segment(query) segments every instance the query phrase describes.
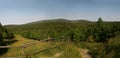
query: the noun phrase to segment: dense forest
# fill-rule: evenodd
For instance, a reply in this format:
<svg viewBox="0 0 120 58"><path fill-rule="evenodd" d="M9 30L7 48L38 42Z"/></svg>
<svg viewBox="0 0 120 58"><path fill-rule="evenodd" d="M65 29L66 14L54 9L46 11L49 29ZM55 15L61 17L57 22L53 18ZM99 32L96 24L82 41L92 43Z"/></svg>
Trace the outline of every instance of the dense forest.
<svg viewBox="0 0 120 58"><path fill-rule="evenodd" d="M19 34L23 36L24 37L32 39L39 40L48 38L63 39L69 39L73 41L98 41L103 42L108 40L108 39L117 35L120 33L120 22L103 22L102 18L99 18L97 22L94 22L83 20L74 21L62 19L50 20L46 21L48 20L45 21L35 22L22 25L12 25L14 26L10 25L6 26L8 30L11 30L9 31L16 33L14 34Z"/></svg>
<svg viewBox="0 0 120 58"><path fill-rule="evenodd" d="M18 34L22 36L30 39L39 40L50 38L52 38L56 40L65 40L63 41L69 40L73 42L81 43L82 42L97 42L102 43L101 45L97 45L92 47L93 46L83 45L87 47L86 48L90 49L90 54L95 58L118 58L120 54L120 45L119 47L120 43L120 22L104 22L102 18L98 18L98 20L99 21L95 22L84 20L73 20L59 19L49 20L34 22L26 24L20 25L7 25L5 26L7 29L15 34ZM7 36L1 36L1 38L5 37ZM2 27L1 28L2 30ZM93 49L94 48L96 49Z"/></svg>
<svg viewBox="0 0 120 58"><path fill-rule="evenodd" d="M14 37L13 33L8 31L5 27L4 28L0 22L0 45L2 45L3 44L5 39L13 39Z"/></svg>

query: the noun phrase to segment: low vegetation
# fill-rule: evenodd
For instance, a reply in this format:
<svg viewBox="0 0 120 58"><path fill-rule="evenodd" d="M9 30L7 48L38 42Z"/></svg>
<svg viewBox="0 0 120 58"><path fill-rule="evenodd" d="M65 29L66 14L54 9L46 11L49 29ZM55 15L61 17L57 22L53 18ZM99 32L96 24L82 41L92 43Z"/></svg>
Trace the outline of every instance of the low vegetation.
<svg viewBox="0 0 120 58"><path fill-rule="evenodd" d="M32 58L36 57L34 58L41 58L39 57L44 58L50 57L53 58L73 58L73 57L77 58L81 58L80 52L78 47L73 44L75 43L68 42L64 43L66 42L62 43L63 44L51 49L47 49L33 56L35 57ZM56 54L57 52L58 56L54 57Z"/></svg>
<svg viewBox="0 0 120 58"><path fill-rule="evenodd" d="M75 44L69 41L65 42L58 41L54 42L51 41L47 42L41 42L37 41L37 42L34 40L29 40L31 39L24 38L18 35L17 36L16 34L15 39L19 41L16 42L9 45L12 46L19 46L24 45L26 46L25 47L23 50L22 47L14 48L9 48L6 53L5 52L2 56L1 54L1 57L14 57L23 56L22 52L23 53L24 50L24 55L29 58L37 58L44 57L42 58L49 57L64 58L69 58L67 57L71 58L76 57L77 58L81 58L80 52L78 47L74 45ZM25 44L29 42L35 42L37 43L34 43L29 45L25 45ZM35 51L36 51L38 52L34 54ZM59 54L56 54L57 53ZM70 55L72 56L69 56Z"/></svg>
<svg viewBox="0 0 120 58"><path fill-rule="evenodd" d="M13 33L9 32L5 27L4 28L0 22L0 45L4 45L4 40L8 39L6 40L10 39L13 39L14 37Z"/></svg>
<svg viewBox="0 0 120 58"><path fill-rule="evenodd" d="M1 31L0 35L0 44L4 43L8 43L3 41L14 36L13 35L12 33L17 34L16 38L15 36L16 40L17 41L9 45L14 46L19 46L19 44L21 44L29 42L37 42L44 39L54 39L54 41L50 41L38 43L25 47L24 55L31 54L31 52L39 51L37 52L39 53L32 55L28 55L28 57L33 58L46 57L57 58L81 58L80 50L78 49L87 49L89 50L89 54L94 58L119 58L120 52L120 22L105 22L101 19L103 18L99 18L97 22L85 21L76 20L76 21L61 19L56 20L52 20L36 22L20 25L9 25L4 27L3 29L2 25L0 31ZM22 50L20 50L21 48L18 49L10 48L7 52L2 55L3 56L10 56L15 54L16 55L21 55L22 52L19 52ZM51 48L49 47L55 46L57 47L55 47ZM10 34L10 37L7 35ZM9 32L7 31L11 31L11 32ZM24 37L26 38L21 38ZM44 49L46 50L41 50ZM17 36L19 35L21 36ZM58 46L56 46L57 44ZM56 54L57 52L58 54ZM57 55L57 57L55 56ZM23 40L24 39L26 40Z"/></svg>
<svg viewBox="0 0 120 58"><path fill-rule="evenodd" d="M1 55L1 57L18 57L18 56L26 56L28 55L31 56L34 55L34 53L35 51L40 51L44 49L49 49L51 46L56 46L60 44L59 42L39 42L39 41L30 40L31 39L23 38L23 37L16 35L15 40L18 40L16 42L12 43L9 46L14 46L13 48L8 48L8 49L6 49L7 51L6 52L4 51L5 52L3 55ZM29 45L29 44L26 43L36 42L35 43ZM15 47L16 46L16 47ZM23 46L23 47L22 46ZM24 52L24 53L23 53ZM33 53L33 54L32 54ZM24 55L23 55L24 54Z"/></svg>

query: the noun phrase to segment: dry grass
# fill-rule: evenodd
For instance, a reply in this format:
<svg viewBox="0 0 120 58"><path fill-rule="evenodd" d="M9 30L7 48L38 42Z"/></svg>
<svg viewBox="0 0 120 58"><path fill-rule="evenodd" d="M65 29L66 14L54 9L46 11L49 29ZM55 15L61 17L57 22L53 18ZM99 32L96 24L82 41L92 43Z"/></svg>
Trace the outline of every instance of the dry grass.
<svg viewBox="0 0 120 58"><path fill-rule="evenodd" d="M14 46L20 46L26 43L31 42L35 42L37 43L35 43L25 46L24 50L23 51L21 47L19 48L9 48L7 52L0 57L7 57L8 56L13 57L14 55L14 57L23 55L28 55L29 56L29 58L34 58L47 57L51 57L55 55L57 53L61 53L62 51L62 54L55 58L74 58L72 57L77 58L81 58L80 52L78 51L78 47L76 47L76 45L70 42L58 42L60 41L52 42L37 42L34 40L29 40L31 39L24 38L18 35L17 34L15 38L17 41L9 45ZM32 53L36 52L34 51L39 51L37 54L32 54ZM58 47L51 48L49 48L53 46L57 46ZM24 54L21 53L24 51ZM31 54L33 55L29 55L27 54ZM43 50L44 49L46 50ZM42 50L44 51L41 51Z"/></svg>
<svg viewBox="0 0 120 58"><path fill-rule="evenodd" d="M18 35L17 34L15 38L17 41L9 45L12 46L20 46L26 44L24 43L32 42L36 42L34 43L29 45L25 45L25 47L22 51L22 47L16 48L11 48L7 49L7 53L6 51L3 55L0 56L3 57L9 57L7 56L13 57L14 55L14 57L23 55L23 51L24 51L24 55L26 55L34 53L35 51L39 51L44 49L47 48L48 48L55 45L59 44L60 43L46 42L40 42L33 40L29 40L31 39L24 38Z"/></svg>
<svg viewBox="0 0 120 58"><path fill-rule="evenodd" d="M34 40L29 39L22 37L19 35L15 35L15 40L17 41L9 45L12 46L19 46L29 42L33 42Z"/></svg>
<svg viewBox="0 0 120 58"><path fill-rule="evenodd" d="M81 57L80 53L78 49L73 43L69 42L65 42L61 45L60 45L57 47L50 49L48 49L39 53L39 54L34 55L34 57L32 58L44 58L42 57L49 58L81 58ZM58 53L60 53L60 55L56 57L53 57Z"/></svg>

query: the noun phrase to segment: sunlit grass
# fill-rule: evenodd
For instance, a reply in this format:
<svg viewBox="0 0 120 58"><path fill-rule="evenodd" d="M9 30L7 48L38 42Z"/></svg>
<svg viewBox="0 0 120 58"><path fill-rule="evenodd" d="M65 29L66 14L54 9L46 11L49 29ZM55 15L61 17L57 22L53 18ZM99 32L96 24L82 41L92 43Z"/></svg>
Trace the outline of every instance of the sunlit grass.
<svg viewBox="0 0 120 58"><path fill-rule="evenodd" d="M48 57L53 57L56 53L60 53L62 54L58 57L56 58L71 58L75 57L76 58L80 58L81 56L80 57L80 52L77 50L80 48L76 47L76 45L75 44L68 41L69 42L54 41L56 42L40 42L33 40L29 40L31 39L24 38L18 35L17 34L15 38L17 41L9 45L12 46L19 46L24 45L24 49L23 47L15 48L9 48L7 52L2 55L1 57L14 57L21 56L26 55L24 56L28 55L29 58L33 58ZM37 42L32 44L30 44L26 45L24 44L29 42ZM31 53L35 53L33 52L38 51L38 53L34 54ZM52 47L54 48L51 48Z"/></svg>
<svg viewBox="0 0 120 58"><path fill-rule="evenodd" d="M80 49L73 44L74 43L66 42L67 43L64 42L63 44L51 49L48 49L43 51L38 54L34 55L35 58L40 58L40 57L44 58L45 57L49 57L54 58L54 57L56 54L57 53L58 53L62 54L57 57L55 57L56 58L81 58L80 51L77 50Z"/></svg>
<svg viewBox="0 0 120 58"><path fill-rule="evenodd" d="M64 47L63 45L62 48L64 52L60 57L57 58L81 58L80 51L77 50L80 48L75 47L77 46L72 43L68 42L69 43L65 43Z"/></svg>
<svg viewBox="0 0 120 58"><path fill-rule="evenodd" d="M21 46L21 45L24 46L24 48L23 47L18 47L18 48L10 48L7 50L7 52L2 55L1 55L1 57L16 57L16 56L23 56L23 55L28 55L34 53L35 51L39 51L46 48L48 48L55 45L58 45L59 43L54 43L54 42L39 42L34 40L30 40L31 39L24 38L18 35L15 37L15 40L17 40L16 42L10 44L9 46ZM26 45L26 43L29 43L29 42L36 42L32 44L28 44ZM24 52L24 54L23 53ZM23 49L22 48L23 48Z"/></svg>
<svg viewBox="0 0 120 58"><path fill-rule="evenodd" d="M19 46L29 42L33 42L34 40L29 39L22 37L18 35L15 35L15 40L17 41L9 45L12 46Z"/></svg>

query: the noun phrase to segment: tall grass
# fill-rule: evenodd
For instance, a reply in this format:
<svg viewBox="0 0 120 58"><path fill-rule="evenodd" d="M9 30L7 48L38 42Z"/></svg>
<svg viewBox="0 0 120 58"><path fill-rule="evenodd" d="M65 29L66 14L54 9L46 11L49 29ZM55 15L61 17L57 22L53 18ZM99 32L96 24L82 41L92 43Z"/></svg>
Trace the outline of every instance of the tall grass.
<svg viewBox="0 0 120 58"><path fill-rule="evenodd" d="M93 58L120 58L120 35L118 35L114 37L109 39L108 42L103 43L95 42L81 42L79 45L80 47L89 49L90 50L90 54L91 54Z"/></svg>
<svg viewBox="0 0 120 58"><path fill-rule="evenodd" d="M68 42L67 43L66 42L64 46L62 46L62 48L64 52L59 58L81 58L80 51L77 50L80 48L75 47L77 46L73 44L75 43Z"/></svg>
<svg viewBox="0 0 120 58"><path fill-rule="evenodd" d="M43 51L33 57L37 58L44 57L42 58L46 57L50 57L53 58L53 56L57 53L61 53L61 55L55 58L81 58L80 52L79 51L77 47L72 43L68 42L64 42L63 44L62 42L62 45L56 47L51 49L46 49L48 50Z"/></svg>
<svg viewBox="0 0 120 58"><path fill-rule="evenodd" d="M3 57L14 57L26 55L34 53L35 51L39 51L44 49L47 48L51 47L52 46L59 45L59 42L55 43L57 42L37 42L33 40L30 40L17 35L15 38L15 40L16 40L18 41L11 44L9 45L12 46L20 46L27 43L28 42L35 42L37 43L33 43L35 44L25 45L24 49L21 48L23 47L13 48L8 48L4 54L0 55L0 58ZM24 51L24 55L23 53Z"/></svg>
<svg viewBox="0 0 120 58"><path fill-rule="evenodd" d="M28 46L24 46L26 47L22 50L22 47L16 48L9 48L7 52L4 54L0 56L3 57L9 57L7 56L12 57L23 56L23 52L24 50L24 55L28 55L35 52L35 51L39 51L43 49L48 48L55 45L52 44L54 43L43 42L39 42ZM56 43L56 45L57 45L57 44Z"/></svg>

